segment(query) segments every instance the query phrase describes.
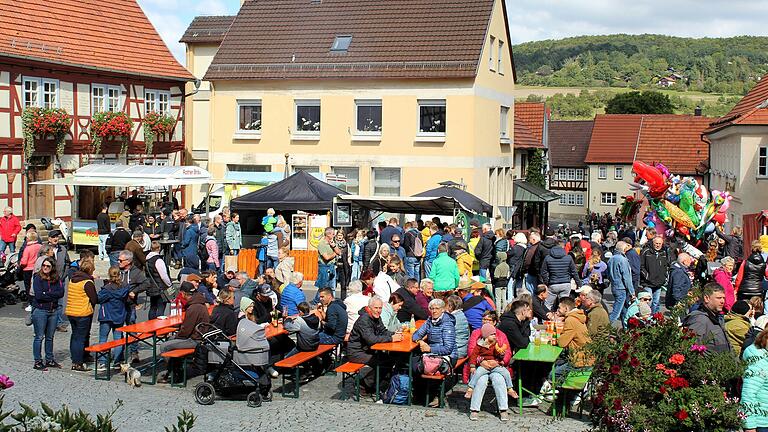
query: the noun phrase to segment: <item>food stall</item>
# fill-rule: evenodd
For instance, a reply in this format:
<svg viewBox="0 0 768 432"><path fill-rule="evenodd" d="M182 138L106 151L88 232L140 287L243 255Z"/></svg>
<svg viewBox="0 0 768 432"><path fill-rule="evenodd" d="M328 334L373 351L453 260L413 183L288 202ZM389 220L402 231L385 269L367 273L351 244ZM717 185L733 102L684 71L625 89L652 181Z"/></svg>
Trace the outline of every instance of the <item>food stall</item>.
<svg viewBox="0 0 768 432"><path fill-rule="evenodd" d="M134 189L139 190L139 197L142 201L146 214L157 214L162 207L162 197L174 187L191 185L218 183L211 179L210 172L195 166L162 166L128 165L119 164L113 165L91 164L79 168L70 176L35 182L31 184L74 187L72 210L72 244L83 246L98 246L98 236L95 217L101 210L101 203L112 201L109 207L110 219L113 224L125 208L124 202L114 200L121 189L130 191Z"/></svg>

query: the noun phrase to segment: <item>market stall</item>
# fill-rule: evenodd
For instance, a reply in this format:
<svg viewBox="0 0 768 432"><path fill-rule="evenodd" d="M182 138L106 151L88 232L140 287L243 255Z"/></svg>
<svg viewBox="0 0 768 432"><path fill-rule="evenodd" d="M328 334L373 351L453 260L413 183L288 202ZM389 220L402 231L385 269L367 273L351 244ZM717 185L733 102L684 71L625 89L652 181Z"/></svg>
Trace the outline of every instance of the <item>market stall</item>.
<svg viewBox="0 0 768 432"><path fill-rule="evenodd" d="M215 183L208 171L195 166L157 166L117 164L113 165L91 164L78 169L70 176L40 181L31 184L73 187L72 243L76 245L98 246L98 237L95 218L100 211L102 203L113 201L109 206L110 218L113 223L125 209L124 203L114 200L119 189L123 188L127 189L134 188L140 191L139 195L146 213L158 213L161 207L163 195L176 186L194 185Z"/></svg>

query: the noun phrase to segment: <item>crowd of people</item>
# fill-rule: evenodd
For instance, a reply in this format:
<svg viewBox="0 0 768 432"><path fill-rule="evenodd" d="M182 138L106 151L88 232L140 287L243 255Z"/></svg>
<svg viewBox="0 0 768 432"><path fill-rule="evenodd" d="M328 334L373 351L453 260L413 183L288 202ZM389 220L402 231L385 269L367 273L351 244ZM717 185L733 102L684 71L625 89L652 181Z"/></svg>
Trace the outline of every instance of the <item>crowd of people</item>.
<svg viewBox="0 0 768 432"><path fill-rule="evenodd" d="M434 219L408 221L401 225L396 217L374 229L345 231L327 227L318 244L318 272L314 296L303 293L304 274L295 270L289 247L289 226L272 209L262 221L264 252L255 280L243 272L226 271L224 261L243 247L238 215L225 210L207 226L198 215L174 209L157 217L119 219L99 247L98 259L109 260L111 265L100 292L94 284L94 254L86 251L72 264L55 231L49 232L48 244L40 245L33 225L27 227L20 260L26 287L31 296L35 369L59 367L51 349L55 330L70 323L72 371L88 371L86 354L93 313L98 307L99 342L122 337L117 328L135 321L138 304L149 304L149 320L164 314L169 302L186 312L184 322L175 338L163 345L163 350L197 346L201 335L193 329L207 322L240 339L243 320L263 327L281 316L290 335L263 340L269 350L263 369L273 378L279 375L270 365L297 352L316 350L319 344L346 345L346 359L368 365L362 379L363 393L374 393L375 367L383 371L384 382L404 361L401 357L377 355L372 345L409 338L418 345L417 361L409 366L424 374L451 370L459 358L469 357L461 376L469 384L470 418L477 419L483 394L490 383L494 390L501 420L507 420L508 398L518 399L512 384L511 354L528 346L544 321L555 321L562 330L555 343L565 349L555 365L556 381L575 369L589 368L592 360L582 350L593 338L612 327L625 327L630 319L652 321L655 314L687 300L696 281L704 290L683 321L711 351L729 351L748 357L764 354L767 235L751 245L751 253L744 259L740 228L734 227L730 236L718 231L705 252L698 257L683 243L662 236L653 229L639 229L605 218L579 225L579 232L534 228L526 232L506 231L472 221L466 229ZM528 406L552 398L557 383L547 380L546 371L533 368L522 377L525 388L540 388L539 396L523 399ZM128 353L116 349L112 356L120 361L138 361L138 350L132 344ZM180 288L175 298L169 298L172 266L179 269ZM160 240L178 239L166 263ZM330 358L319 357L315 369L318 373L330 365ZM610 309L602 294L608 291L614 299ZM425 322L411 333L406 332L416 321ZM107 217L105 205L98 229ZM45 340L45 360L40 353ZM141 213L140 203L132 214ZM242 340L255 340L252 333Z"/></svg>

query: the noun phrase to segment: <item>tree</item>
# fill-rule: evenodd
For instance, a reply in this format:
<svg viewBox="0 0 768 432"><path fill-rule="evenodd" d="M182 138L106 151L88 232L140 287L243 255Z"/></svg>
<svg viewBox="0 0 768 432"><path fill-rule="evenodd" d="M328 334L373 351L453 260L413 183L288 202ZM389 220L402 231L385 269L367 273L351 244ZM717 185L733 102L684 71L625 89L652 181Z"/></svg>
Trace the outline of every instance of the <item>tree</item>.
<svg viewBox="0 0 768 432"><path fill-rule="evenodd" d="M537 149L530 154L529 162L527 167L525 180L529 183L545 188L546 187L544 173L544 167L543 152L541 149Z"/></svg>
<svg viewBox="0 0 768 432"><path fill-rule="evenodd" d="M634 91L626 93L619 93L607 102L605 111L609 114L672 114L674 111L674 106L667 95L653 91L645 91L643 92Z"/></svg>

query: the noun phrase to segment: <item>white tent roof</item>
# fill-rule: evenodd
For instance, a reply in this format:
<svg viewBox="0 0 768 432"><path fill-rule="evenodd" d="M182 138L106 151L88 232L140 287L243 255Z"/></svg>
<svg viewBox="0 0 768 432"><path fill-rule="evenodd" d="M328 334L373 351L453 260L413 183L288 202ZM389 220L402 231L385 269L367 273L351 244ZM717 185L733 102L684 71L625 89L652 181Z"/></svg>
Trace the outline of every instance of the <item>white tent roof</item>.
<svg viewBox="0 0 768 432"><path fill-rule="evenodd" d="M211 175L207 170L194 166L159 166L137 165L113 165L91 164L77 169L72 176L34 182L31 184L48 185L55 185L120 187L141 186L147 187L207 184L212 182Z"/></svg>

